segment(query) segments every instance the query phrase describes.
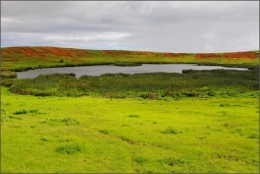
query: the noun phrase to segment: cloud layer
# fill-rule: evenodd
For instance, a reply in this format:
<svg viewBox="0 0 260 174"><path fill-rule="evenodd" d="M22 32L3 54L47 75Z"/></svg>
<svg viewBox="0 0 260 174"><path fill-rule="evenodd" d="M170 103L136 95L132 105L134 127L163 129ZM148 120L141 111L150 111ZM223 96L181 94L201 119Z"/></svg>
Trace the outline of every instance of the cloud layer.
<svg viewBox="0 0 260 174"><path fill-rule="evenodd" d="M1 4L1 47L30 45L37 46L48 46L71 47L89 49L118 49L171 52L221 52L234 51L259 50L259 1L228 1L208 1L206 2L194 1L183 2L179 1L149 2L131 1L126 2L122 1L80 1L76 2L64 1L59 2L43 1L9 1L3 1Z"/></svg>

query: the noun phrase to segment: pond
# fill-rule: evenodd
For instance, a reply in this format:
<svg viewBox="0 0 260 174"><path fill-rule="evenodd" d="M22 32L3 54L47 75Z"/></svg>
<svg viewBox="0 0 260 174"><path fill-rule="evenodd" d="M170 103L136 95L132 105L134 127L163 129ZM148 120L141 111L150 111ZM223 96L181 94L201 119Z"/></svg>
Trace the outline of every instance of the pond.
<svg viewBox="0 0 260 174"><path fill-rule="evenodd" d="M142 64L142 66L123 66L105 65L89 66L69 67L47 68L32 70L27 71L23 72L18 72L17 75L18 79L30 78L34 78L41 74L62 73L75 73L77 78L78 78L83 75L98 76L103 74L112 73L110 74L119 73L131 74L142 73L152 73L156 72L177 73L182 73L182 70L192 69L193 70L204 70L221 69L240 70L244 71L249 69L245 68L231 68L219 66L199 66L195 64Z"/></svg>

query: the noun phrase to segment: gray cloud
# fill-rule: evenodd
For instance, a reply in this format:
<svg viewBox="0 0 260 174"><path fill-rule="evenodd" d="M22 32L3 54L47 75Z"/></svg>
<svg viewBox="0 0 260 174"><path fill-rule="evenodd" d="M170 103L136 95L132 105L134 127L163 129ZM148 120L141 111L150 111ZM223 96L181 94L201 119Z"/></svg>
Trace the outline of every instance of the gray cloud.
<svg viewBox="0 0 260 174"><path fill-rule="evenodd" d="M13 46L36 45L68 47L72 47L90 49L122 49L173 52L219 52L234 51L259 50L259 1L219 1L215 2L209 1L206 2L194 1L183 2L179 1L167 1L161 2L119 1L115 2L111 1L80 1L76 2L68 1L55 2L47 1L3 1L1 4L1 43L2 47Z"/></svg>

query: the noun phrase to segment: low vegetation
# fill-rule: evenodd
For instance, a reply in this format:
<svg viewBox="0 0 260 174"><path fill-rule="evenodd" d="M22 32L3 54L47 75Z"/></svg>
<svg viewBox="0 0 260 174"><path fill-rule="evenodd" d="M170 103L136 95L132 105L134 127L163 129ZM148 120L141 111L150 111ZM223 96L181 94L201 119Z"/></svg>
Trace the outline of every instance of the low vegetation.
<svg viewBox="0 0 260 174"><path fill-rule="evenodd" d="M38 96L68 96L72 97L87 96L99 96L113 98L133 98L137 97L145 99L175 99L175 100L188 97L193 98L207 98L217 96L228 97L228 96L251 95L255 92L254 96L257 97L258 93L259 81L258 70L247 71L246 72L231 70L222 70L188 71L184 74L170 73L160 73L138 74L131 75L127 74L107 74L99 76L83 76L78 79L69 74L59 74L41 75L33 79L27 79L15 80L11 85L9 84L11 91L20 94L28 94Z"/></svg>
<svg viewBox="0 0 260 174"><path fill-rule="evenodd" d="M1 71L24 71L32 69L55 67L87 66L110 64L122 66L128 66L139 65L143 63L191 63L207 65L218 65L242 67L252 67L259 65L259 51L236 52L228 53L172 53L154 52L132 51L106 50L90 50L66 48L50 47L9 47L5 48L1 48L2 55L1 60L2 58Z"/></svg>
<svg viewBox="0 0 260 174"><path fill-rule="evenodd" d="M259 60L259 51L230 53L190 54L157 53L147 52L65 49L50 47L13 47L9 48L1 48L2 53L1 76L1 173L98 173L237 173L259 173ZM202 71L184 70L183 74L171 73L155 73L130 75L126 74L107 74L99 76L83 76L75 79L75 74L59 74L41 75L33 79L17 79L16 71L47 67L110 64L115 64L119 66L134 66L142 63L184 63L213 64L237 67L248 67L250 71L218 70L208 70Z"/></svg>
<svg viewBox="0 0 260 174"><path fill-rule="evenodd" d="M43 97L15 94L10 92L7 87L1 87L1 173L83 173L87 172L94 173L100 172L105 173L167 173L171 172L184 173L259 173L259 114L258 99L249 96L239 97L228 96L228 98L216 97L205 100L194 100L194 98L188 98L179 101L167 100L112 99L108 98L80 97L59 97L55 96Z"/></svg>

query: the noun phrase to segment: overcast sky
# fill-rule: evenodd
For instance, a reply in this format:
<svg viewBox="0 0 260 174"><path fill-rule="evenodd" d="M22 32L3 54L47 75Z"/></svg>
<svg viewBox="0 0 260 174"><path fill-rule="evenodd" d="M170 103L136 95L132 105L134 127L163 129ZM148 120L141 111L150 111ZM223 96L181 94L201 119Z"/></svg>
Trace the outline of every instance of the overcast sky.
<svg viewBox="0 0 260 174"><path fill-rule="evenodd" d="M1 47L18 46L53 46L73 48L94 49L114 49L131 50L173 52L225 52L255 50L259 50L259 1L209 1L205 2L195 1L166 1L162 2L150 1L129 1L99 1L77 1L79 2L67 1L54 2L48 1L21 1L1 1Z"/></svg>

